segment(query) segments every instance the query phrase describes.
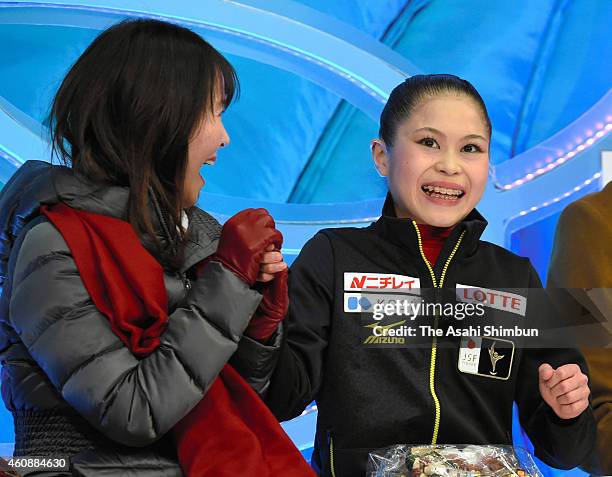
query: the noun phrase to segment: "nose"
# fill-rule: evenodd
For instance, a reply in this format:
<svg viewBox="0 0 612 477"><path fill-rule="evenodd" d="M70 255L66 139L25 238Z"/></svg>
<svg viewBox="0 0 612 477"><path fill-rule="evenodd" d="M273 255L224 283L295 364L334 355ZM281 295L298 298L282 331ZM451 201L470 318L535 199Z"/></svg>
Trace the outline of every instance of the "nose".
<svg viewBox="0 0 612 477"><path fill-rule="evenodd" d="M222 148L228 146L230 143L230 138L224 125L222 123L222 133L220 147Z"/></svg>
<svg viewBox="0 0 612 477"><path fill-rule="evenodd" d="M461 172L461 167L459 159L455 153L449 152L445 153L447 154L442 155L435 165L435 169L439 172L449 175L453 175L457 174Z"/></svg>

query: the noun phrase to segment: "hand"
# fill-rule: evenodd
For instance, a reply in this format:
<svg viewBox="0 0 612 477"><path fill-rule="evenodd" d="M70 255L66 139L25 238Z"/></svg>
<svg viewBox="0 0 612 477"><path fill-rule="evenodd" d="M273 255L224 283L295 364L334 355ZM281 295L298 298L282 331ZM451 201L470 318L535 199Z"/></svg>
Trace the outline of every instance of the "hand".
<svg viewBox="0 0 612 477"><path fill-rule="evenodd" d="M251 286L255 284L260 272L260 265L267 250L281 249L282 243L282 235L275 227L274 220L266 210L261 209L246 209L231 217L223 226L217 250L209 259L219 261L240 278Z"/></svg>
<svg viewBox="0 0 612 477"><path fill-rule="evenodd" d="M263 256L260 266L259 275L258 273L257 281L262 282L268 282L274 279L275 274L287 269L288 265L284 262L282 254L280 251L276 251L274 245L270 244L267 248Z"/></svg>
<svg viewBox="0 0 612 477"><path fill-rule="evenodd" d="M273 280L263 284L263 298L248 326L245 333L252 338L263 342L269 339L276 330L281 321L284 319L287 313L289 304L288 291L288 268L286 267L273 275Z"/></svg>
<svg viewBox="0 0 612 477"><path fill-rule="evenodd" d="M553 410L561 419L570 419L578 416L588 407L590 391L588 384L588 378L581 370L577 364L567 364L554 369L549 364L545 363L539 367L539 387L542 398Z"/></svg>

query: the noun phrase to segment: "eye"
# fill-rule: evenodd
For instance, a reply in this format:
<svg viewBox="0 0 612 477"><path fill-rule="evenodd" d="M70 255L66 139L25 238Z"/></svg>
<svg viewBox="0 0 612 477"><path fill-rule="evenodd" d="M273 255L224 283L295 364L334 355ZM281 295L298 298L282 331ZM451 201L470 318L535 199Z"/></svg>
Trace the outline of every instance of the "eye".
<svg viewBox="0 0 612 477"><path fill-rule="evenodd" d="M435 148L439 149L440 148L436 140L430 137L426 137L416 142L417 143L430 148Z"/></svg>
<svg viewBox="0 0 612 477"><path fill-rule="evenodd" d="M483 152L483 149L479 146L475 144L468 144L463 147L461 151L463 152L472 153L478 153Z"/></svg>

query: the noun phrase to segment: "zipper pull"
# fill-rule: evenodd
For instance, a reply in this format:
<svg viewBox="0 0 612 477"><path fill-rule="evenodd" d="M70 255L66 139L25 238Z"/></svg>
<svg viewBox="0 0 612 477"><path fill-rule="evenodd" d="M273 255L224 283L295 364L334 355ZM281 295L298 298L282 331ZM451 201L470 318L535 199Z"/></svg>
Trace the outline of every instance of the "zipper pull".
<svg viewBox="0 0 612 477"><path fill-rule="evenodd" d="M442 303L442 292L441 288L438 287L434 289L434 303L439 304L437 303Z"/></svg>
<svg viewBox="0 0 612 477"><path fill-rule="evenodd" d="M181 281L187 293L191 290L192 286L190 279L188 278L187 277L185 273L177 272L178 277Z"/></svg>

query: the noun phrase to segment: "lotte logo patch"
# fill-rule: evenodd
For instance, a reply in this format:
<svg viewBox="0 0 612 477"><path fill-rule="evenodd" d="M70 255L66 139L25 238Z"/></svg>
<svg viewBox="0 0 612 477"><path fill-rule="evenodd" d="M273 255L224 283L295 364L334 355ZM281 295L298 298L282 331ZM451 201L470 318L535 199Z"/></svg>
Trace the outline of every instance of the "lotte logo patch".
<svg viewBox="0 0 612 477"><path fill-rule="evenodd" d="M460 284L456 284L456 297L458 301L469 303L480 304L484 306L501 310L521 316L525 317L527 302L527 298L521 295L504 291L490 289Z"/></svg>

